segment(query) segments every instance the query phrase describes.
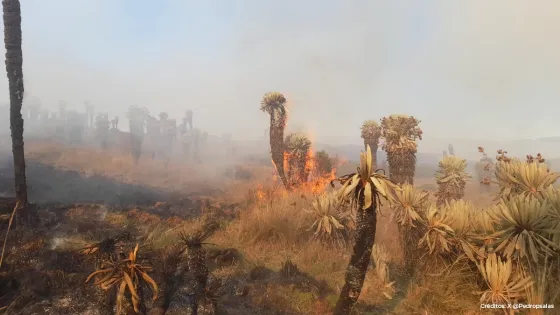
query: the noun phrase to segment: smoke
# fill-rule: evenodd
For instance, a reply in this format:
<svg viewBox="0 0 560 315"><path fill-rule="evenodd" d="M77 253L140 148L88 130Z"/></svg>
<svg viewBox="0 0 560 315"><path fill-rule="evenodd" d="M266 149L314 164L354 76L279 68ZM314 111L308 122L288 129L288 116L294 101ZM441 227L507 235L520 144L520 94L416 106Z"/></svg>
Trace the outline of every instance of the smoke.
<svg viewBox="0 0 560 315"><path fill-rule="evenodd" d="M553 0L533 2L522 0L420 1L327 0L293 1L165 1L156 5L151 2L96 0L27 0L22 3L26 101L36 97L47 107L55 111L59 99L67 100L71 108L83 110L83 100L89 100L101 111L121 116L122 128L126 128L125 110L132 104L148 107L153 114L166 110L172 118L180 118L186 109L194 109L194 124L212 134L232 133L234 139L259 139L268 123L267 114L259 111L259 101L264 93L273 90L284 92L289 101L289 123L296 129L313 129L314 139L319 142L360 144L359 127L363 120L380 118L391 113L408 113L421 119L426 137L486 137L509 139L552 135L557 133L555 119L560 110L555 103L560 96L557 86L560 79L560 44L554 37L560 32L560 3ZM8 102L6 78L1 81L0 96Z"/></svg>

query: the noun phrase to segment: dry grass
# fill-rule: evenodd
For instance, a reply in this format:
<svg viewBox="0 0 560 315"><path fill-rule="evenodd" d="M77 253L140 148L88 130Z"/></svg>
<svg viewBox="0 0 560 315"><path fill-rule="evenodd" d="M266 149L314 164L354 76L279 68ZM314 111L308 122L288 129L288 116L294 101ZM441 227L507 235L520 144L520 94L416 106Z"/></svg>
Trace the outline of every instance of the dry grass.
<svg viewBox="0 0 560 315"><path fill-rule="evenodd" d="M44 164L51 165L58 169L80 172L84 177L101 176L123 183L141 185L152 188L170 191L179 191L183 193L210 191L217 188L226 188L231 189L232 194L224 194L224 196L239 195L234 192L249 188L247 181L236 181L225 177L224 173L227 169L216 165L185 163L179 160L172 160L167 166L161 161L156 160L152 161L150 157L146 156L141 157L139 165L134 165L132 157L117 150L102 151L97 149L84 147L76 148L67 148L59 144L43 142L31 142L26 145L26 159L38 161ZM257 180L271 174L270 168L257 165L249 165ZM239 183L243 183L240 188Z"/></svg>
<svg viewBox="0 0 560 315"><path fill-rule="evenodd" d="M429 279L420 283L414 282L408 288L407 295L394 310L395 315L439 315L460 314L464 315L487 314L492 314L492 312L487 310L481 311L480 306L479 297L477 293L478 288L476 284L472 282L472 275L469 273L463 273L459 271L455 271L445 276L445 280L441 279Z"/></svg>
<svg viewBox="0 0 560 315"><path fill-rule="evenodd" d="M143 160L139 168L134 166L131 157L115 152L108 153L86 148L67 150L55 144L26 143L27 157L62 169L79 171L85 176L102 175L124 183L141 183L154 188L185 193L220 187L224 194L211 200L210 209L223 214L221 204L238 203L239 212L234 218L220 221L221 228L207 241L222 248L235 248L241 252L243 259L238 263L213 270L213 274L221 278L244 277L257 267L264 267L278 273L286 261L292 261L301 272L318 282L324 281L331 291L321 289L307 280L297 279L288 281L277 275L262 282L254 281L248 299L262 310L261 314L329 314L337 300L340 289L344 283L344 277L351 250L349 246L343 247L326 244L312 238L313 217L303 210L310 208L313 197L309 192L296 191L288 194L275 185L266 182L272 173L272 168L256 164L245 166L254 174L253 180L237 180L224 177L207 165L202 166L173 162L166 169L162 163ZM403 253L396 224L390 221L390 214L387 207L381 207L378 219L376 243L384 245L390 254L390 274L397 276L397 295L391 300L387 300L381 293L383 283L378 279L374 270L368 272L357 310L358 314L443 314L479 314L478 295L472 293L477 290L476 284L461 270L453 271L443 279L433 279L409 283L400 277L403 267ZM175 242L181 232L193 231L201 227L202 219L187 220L177 217L166 218L138 209L123 209L117 213L104 207L75 206L66 211L65 216L68 220L73 220L102 222L115 229L131 225L145 226L155 248L163 248ZM474 182L467 185L464 199L470 200L481 208L494 203L491 194L480 194L478 184ZM81 235L74 235L52 242L51 247L60 250L72 250L80 247L91 240ZM434 178L416 178L416 186L430 191L437 188ZM46 244L27 244L28 248L39 248ZM356 171L352 164L347 170Z"/></svg>
<svg viewBox="0 0 560 315"><path fill-rule="evenodd" d="M306 200L294 194L285 197L279 196L273 196L271 200L263 200L257 203L253 208L241 213L239 220L230 226L233 235L242 242L249 245L254 245L260 243L270 242L281 243L287 245L293 245L306 241L305 235L310 234L306 231L310 226L308 217L302 209L309 206Z"/></svg>

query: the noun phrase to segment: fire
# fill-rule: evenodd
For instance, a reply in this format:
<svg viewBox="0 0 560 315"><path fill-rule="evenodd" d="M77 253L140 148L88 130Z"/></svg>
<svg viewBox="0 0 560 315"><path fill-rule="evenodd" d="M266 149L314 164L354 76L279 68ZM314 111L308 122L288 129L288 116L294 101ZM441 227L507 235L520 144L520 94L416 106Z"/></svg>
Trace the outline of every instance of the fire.
<svg viewBox="0 0 560 315"><path fill-rule="evenodd" d="M284 152L283 157L283 164L284 170L287 174L290 167L290 160L293 158L291 154L287 152Z"/></svg>
<svg viewBox="0 0 560 315"><path fill-rule="evenodd" d="M301 188L301 189L305 191L310 192L315 195L319 194L323 192L327 189L330 184L330 182L336 178L336 169L333 169L331 172L325 175L320 176L313 178L309 181L303 184Z"/></svg>
<svg viewBox="0 0 560 315"><path fill-rule="evenodd" d="M306 174L312 174L316 167L315 158L313 150L313 148L310 148L309 152L307 153L306 160L305 168Z"/></svg>
<svg viewBox="0 0 560 315"><path fill-rule="evenodd" d="M313 146L312 146L307 154L305 168L308 175L307 181L303 184L301 188L305 191L313 193L314 195L319 194L326 190L330 184L330 182L336 178L337 166L333 166L332 170L326 174L322 174L318 168L317 161L315 155L315 150ZM313 144L315 140L315 136L313 130L307 130L308 137Z"/></svg>
<svg viewBox="0 0 560 315"><path fill-rule="evenodd" d="M306 159L305 168L307 176L306 181L301 184L298 188L303 191L311 193L315 195L319 194L323 192L327 189L330 184L330 182L336 178L336 165L328 174L321 174L315 159L315 153L312 147L308 153Z"/></svg>
<svg viewBox="0 0 560 315"><path fill-rule="evenodd" d="M304 182L297 185L293 184L293 188L297 189L298 193L307 193L317 195L325 191L330 186L330 182L335 179L338 165L333 165L333 169L327 174L322 174L316 161L315 151L311 148L306 157L305 168L307 176L304 180ZM256 199L260 202L267 202L275 198L288 196L289 192L282 186L272 185L271 187L267 186L259 185L254 193ZM288 153L284 153L284 163L286 175L293 174L289 169L291 159L294 158ZM272 174L273 181L278 181L278 176L274 162L272 162L273 167Z"/></svg>
<svg viewBox="0 0 560 315"><path fill-rule="evenodd" d="M282 187L278 188L277 186L271 185L273 186L268 186L268 184L265 188L265 186L261 184L259 185L258 185L254 193L255 199L259 202L272 202L274 198L280 197L284 197L288 196L288 191L286 191L286 189Z"/></svg>
<svg viewBox="0 0 560 315"><path fill-rule="evenodd" d="M312 146L307 153L305 159L305 165L303 173L301 168L302 164L301 156L293 156L288 152L284 152L283 157L283 168L286 176L291 183L292 188L296 188L298 191L303 192L311 193L315 195L324 192L330 184L330 182L336 178L337 167L341 164L336 162L337 165L332 165L330 172L326 174L323 166L318 165L314 149ZM270 198L278 194L284 196L288 195L288 191L282 186L278 191L276 188L269 190L259 186L256 193L257 200L264 200ZM273 169L272 178L274 182L278 182L279 176L274 161L272 161ZM312 144L315 139L313 130L307 130L306 134ZM286 125L288 121L288 109L283 122ZM296 158L300 158L299 163L294 163ZM287 110L288 104L285 105Z"/></svg>
<svg viewBox="0 0 560 315"><path fill-rule="evenodd" d="M257 187L256 194L257 200L261 201L265 199L266 197L266 193L262 185L260 185Z"/></svg>

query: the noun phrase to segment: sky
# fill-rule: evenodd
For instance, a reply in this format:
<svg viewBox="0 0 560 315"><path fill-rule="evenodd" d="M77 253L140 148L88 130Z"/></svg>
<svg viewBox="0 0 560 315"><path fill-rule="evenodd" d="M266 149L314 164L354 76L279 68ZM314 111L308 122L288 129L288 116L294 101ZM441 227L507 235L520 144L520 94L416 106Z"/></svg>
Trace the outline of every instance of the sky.
<svg viewBox="0 0 560 315"><path fill-rule="evenodd" d="M314 140L329 143L360 143L359 128L363 121L397 113L412 115L422 120L425 138L510 139L559 136L560 94L560 2L555 0L424 0L345 0L270 1L246 0L232 1L148 0L22 0L25 103L39 99L42 105L56 111L58 100L66 100L71 108L83 111L83 100L90 100L99 111L122 117L131 104L147 106L153 114L165 111L179 120L187 108L194 110L194 124L212 134L231 133L237 140L261 138L269 117L258 108L261 98L267 91L279 91L288 98L289 131L307 131ZM0 96L5 104L9 101L6 75L0 78Z"/></svg>

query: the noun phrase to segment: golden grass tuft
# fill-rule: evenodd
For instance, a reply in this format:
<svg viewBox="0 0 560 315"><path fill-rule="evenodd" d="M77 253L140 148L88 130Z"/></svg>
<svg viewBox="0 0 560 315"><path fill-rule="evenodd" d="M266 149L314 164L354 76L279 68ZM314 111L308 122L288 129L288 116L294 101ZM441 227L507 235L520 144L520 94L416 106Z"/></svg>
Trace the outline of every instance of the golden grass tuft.
<svg viewBox="0 0 560 315"><path fill-rule="evenodd" d="M393 313L396 315L448 315L452 314L477 315L488 314L487 310L481 310L479 300L480 296L477 294L478 286L473 280L472 273L466 271L461 268L457 268L452 270L443 278L436 279L430 278L425 281L417 282L413 282L406 288L407 292L405 297L395 308Z"/></svg>
<svg viewBox="0 0 560 315"><path fill-rule="evenodd" d="M303 242L308 238L310 234L307 230L310 225L307 214L301 208L308 206L309 202L298 193L292 193L285 198L279 198L270 203L266 202L259 202L252 208L241 213L238 221L232 224L230 228L236 230L237 238L241 241L250 244L255 244L261 242L274 242L292 245Z"/></svg>

